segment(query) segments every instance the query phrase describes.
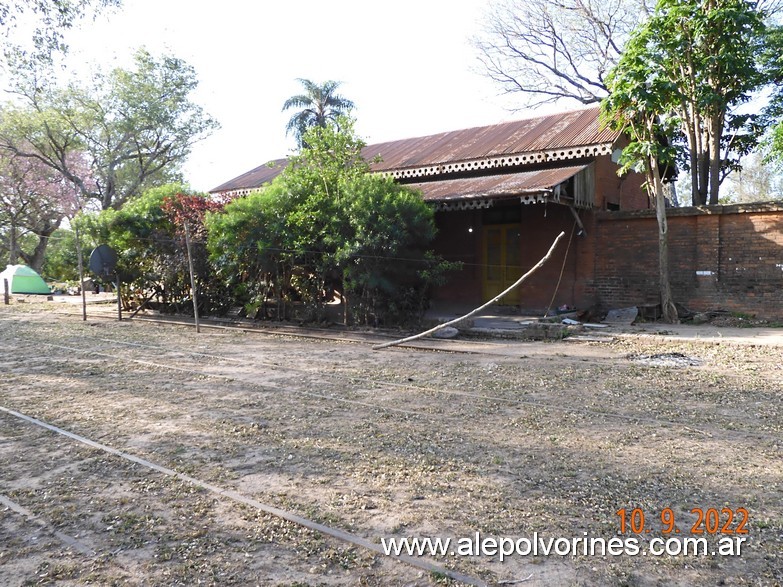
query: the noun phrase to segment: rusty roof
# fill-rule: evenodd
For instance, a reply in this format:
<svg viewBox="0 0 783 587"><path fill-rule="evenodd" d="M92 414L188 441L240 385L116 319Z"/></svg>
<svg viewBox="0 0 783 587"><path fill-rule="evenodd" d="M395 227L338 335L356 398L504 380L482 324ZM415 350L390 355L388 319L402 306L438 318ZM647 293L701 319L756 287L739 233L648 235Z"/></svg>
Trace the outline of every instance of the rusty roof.
<svg viewBox="0 0 783 587"><path fill-rule="evenodd" d="M393 141L366 147L363 153L367 161L380 155L382 162L373 166L374 171L387 171L451 164L460 162L537 153L558 150L573 150L575 159L577 148L614 143L618 136L617 132L604 128L599 119L599 107L583 109L492 125L448 132L423 137Z"/></svg>
<svg viewBox="0 0 783 587"><path fill-rule="evenodd" d="M421 190L424 201L436 201L440 202L480 198L498 198L537 194L543 194L575 175L587 166L581 165L534 171L525 171L514 173L454 179L447 179L405 184L409 187Z"/></svg>
<svg viewBox="0 0 783 587"><path fill-rule="evenodd" d="M239 190L255 189L260 187L265 184L270 182L281 173L288 160L284 158L270 161L255 168L210 190L210 193L223 192L229 192Z"/></svg>
<svg viewBox="0 0 783 587"><path fill-rule="evenodd" d="M570 160L582 159L609 153L619 134L603 127L600 122L598 106L491 125L447 132L421 137L392 141L366 146L362 154L369 162L379 156L381 162L372 164L372 171L390 173L396 178L414 178L472 172L494 168L517 168L532 164L538 165ZM282 171L286 159L278 159L248 172L215 188L210 192L224 192L254 189L271 180Z"/></svg>

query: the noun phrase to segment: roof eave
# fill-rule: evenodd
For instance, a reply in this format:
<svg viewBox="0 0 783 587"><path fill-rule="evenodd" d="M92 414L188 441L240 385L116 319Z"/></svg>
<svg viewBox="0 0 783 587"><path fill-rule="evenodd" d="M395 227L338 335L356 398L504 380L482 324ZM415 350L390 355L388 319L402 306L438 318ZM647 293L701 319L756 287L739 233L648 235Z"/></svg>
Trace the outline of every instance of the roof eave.
<svg viewBox="0 0 783 587"><path fill-rule="evenodd" d="M428 177L483 170L509 168L591 158L612 154L616 139L610 142L533 152L512 154L426 166L404 168L389 170L378 170L378 173L390 175L396 179Z"/></svg>

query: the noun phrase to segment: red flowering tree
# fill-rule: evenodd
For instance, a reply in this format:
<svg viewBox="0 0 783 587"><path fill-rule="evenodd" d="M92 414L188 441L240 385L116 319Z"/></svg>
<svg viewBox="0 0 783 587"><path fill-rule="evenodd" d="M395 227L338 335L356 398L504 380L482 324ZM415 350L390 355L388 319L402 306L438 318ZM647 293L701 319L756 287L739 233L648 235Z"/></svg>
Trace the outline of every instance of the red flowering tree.
<svg viewBox="0 0 783 587"><path fill-rule="evenodd" d="M221 211L227 202L210 199L201 195L187 194L180 192L173 196L169 196L164 199L162 208L175 233L184 239L185 229L187 225L192 240L198 242L206 242L207 234L204 225L205 216L209 213Z"/></svg>

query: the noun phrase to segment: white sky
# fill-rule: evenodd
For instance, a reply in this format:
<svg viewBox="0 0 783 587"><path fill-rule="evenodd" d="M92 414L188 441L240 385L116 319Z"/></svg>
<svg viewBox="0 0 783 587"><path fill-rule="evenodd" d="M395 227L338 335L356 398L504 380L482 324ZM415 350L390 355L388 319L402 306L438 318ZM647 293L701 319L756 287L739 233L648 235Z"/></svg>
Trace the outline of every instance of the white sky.
<svg viewBox="0 0 783 587"><path fill-rule="evenodd" d="M193 188L206 191L273 158L287 156L293 147L293 141L285 136L285 124L292 113L280 112L285 99L302 91L295 78L306 78L319 83L331 79L343 82L338 93L356 103L357 132L366 142L372 143L496 123L524 115L509 113L508 98L502 98L496 85L476 71L479 65L468 38L479 33L490 0L398 0L382 3L353 0L328 2L310 0L261 2L230 0L209 3L190 0L124 0L124 8L93 23L86 23L71 39L71 64L94 63L129 65L128 56L141 45L157 55L165 51L185 60L196 69L201 84L193 98L221 124L222 128L196 146L183 171Z"/></svg>

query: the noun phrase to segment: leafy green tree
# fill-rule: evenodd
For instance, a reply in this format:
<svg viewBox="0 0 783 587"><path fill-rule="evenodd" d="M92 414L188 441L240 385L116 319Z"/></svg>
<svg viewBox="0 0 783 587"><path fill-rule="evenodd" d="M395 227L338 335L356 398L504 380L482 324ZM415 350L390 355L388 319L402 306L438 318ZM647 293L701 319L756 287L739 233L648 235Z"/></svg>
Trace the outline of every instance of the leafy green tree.
<svg viewBox="0 0 783 587"><path fill-rule="evenodd" d="M779 164L783 162L783 26L770 27L767 36L767 43L762 56L762 62L767 73L769 80L773 86L773 91L768 105L763 112L764 120L771 128L766 144L770 159L775 161Z"/></svg>
<svg viewBox="0 0 783 587"><path fill-rule="evenodd" d="M670 135L672 120L663 118L660 113L663 107L662 100L666 100L668 80L662 77L649 77L643 51L637 51L635 40L631 41L618 65L607 77L607 84L611 94L602 102L602 115L609 126L628 135L632 142L622 151L620 174L633 169L644 172L648 192L655 205L659 231L659 281L663 319L673 324L678 321L678 313L673 300L670 283L668 240L668 224L666 214L666 203L664 194L662 166L674 166L676 153L673 148L660 138Z"/></svg>
<svg viewBox="0 0 783 587"><path fill-rule="evenodd" d="M610 126L629 135L632 143L623 151L623 171L635 166L646 174L648 191L655 202L659 231L659 276L664 319L671 321L678 319L669 284L668 237L662 166L674 166L675 153L670 145L679 134L687 143L687 164L691 173L692 201L694 205L717 204L722 173L739 165L730 155L745 155L758 140L763 127L754 124L754 117L737 113L737 108L749 100L753 93L770 81L769 68L764 67L762 58L771 38L764 21L767 14L755 4L742 0L659 0L654 15L632 35L618 64L609 74L606 85L610 93L601 106Z"/></svg>
<svg viewBox="0 0 783 587"><path fill-rule="evenodd" d="M335 122L341 116L347 115L354 107L353 102L336 93L341 82L329 81L319 84L306 79L298 78L306 92L291 97L284 102L283 111L294 108L298 110L289 120L286 127L286 134L293 133L300 147L304 146L304 136L307 130L313 126L324 127L330 122Z"/></svg>
<svg viewBox="0 0 783 587"><path fill-rule="evenodd" d="M135 67L129 70L117 68L107 74L98 75L90 87L74 82L63 90L42 79L39 70L32 70L16 87L17 104L6 104L0 113L0 149L21 157L37 160L57 171L80 188L83 199L96 201L102 209L119 208L128 200L150 188L179 179L181 167L195 142L203 138L218 126L190 97L197 85L196 71L182 60L169 56L156 59L144 49L135 54ZM69 164L69 152L80 151L90 159L89 178Z"/></svg>
<svg viewBox="0 0 783 587"><path fill-rule="evenodd" d="M692 205L717 204L720 184L726 171L738 166L737 157L745 154L757 143L761 130L752 116L740 115L737 109L768 81L758 59L766 43L765 13L746 0L659 0L656 11L648 21L634 32L616 69L615 83L629 75L639 80L637 99L649 88L656 87L655 103L643 100L645 107L655 107L648 113L677 120L681 137L687 145L686 164L691 173Z"/></svg>
<svg viewBox="0 0 783 587"><path fill-rule="evenodd" d="M228 204L222 212L207 217L209 248L213 262L231 283L239 301L254 315L272 297L278 300L278 316L284 317L290 301L302 302L307 312L299 317L309 320L322 320L325 316L326 305L338 292L344 303L346 321L352 316L353 322L372 323L417 319L424 309L430 288L451 266L429 253L428 248L435 232L432 209L418 195L386 178L369 174L369 164L360 156L364 143L354 135L352 120L342 118L324 127L312 127L304 136L305 146L276 180L260 192Z"/></svg>
<svg viewBox="0 0 783 587"><path fill-rule="evenodd" d="M163 311L192 311L191 292L186 251L184 222L188 222L193 237L192 251L200 308L205 315L219 310L227 297L213 277L214 272L208 261L203 223L207 212L222 209L223 203L211 201L206 195L191 192L182 184L169 184L148 190L140 196L129 200L121 210L108 209L97 213L83 213L73 222L84 237L83 248L88 251L100 244L106 243L116 250L119 258L118 271L122 280L129 287L127 293L141 300L152 300Z"/></svg>
<svg viewBox="0 0 783 587"><path fill-rule="evenodd" d="M303 134L304 146L297 156L292 157L282 176L287 191L295 204L288 215L288 223L293 239L293 248L300 252L296 264L304 270L295 275L297 290L305 302L320 315L324 303L332 299L335 287L345 294L342 271L335 256L350 230L345 210L352 193L353 182L369 173L369 164L362 158L361 151L366 144L354 134L352 119L339 116L334 123L310 128Z"/></svg>

